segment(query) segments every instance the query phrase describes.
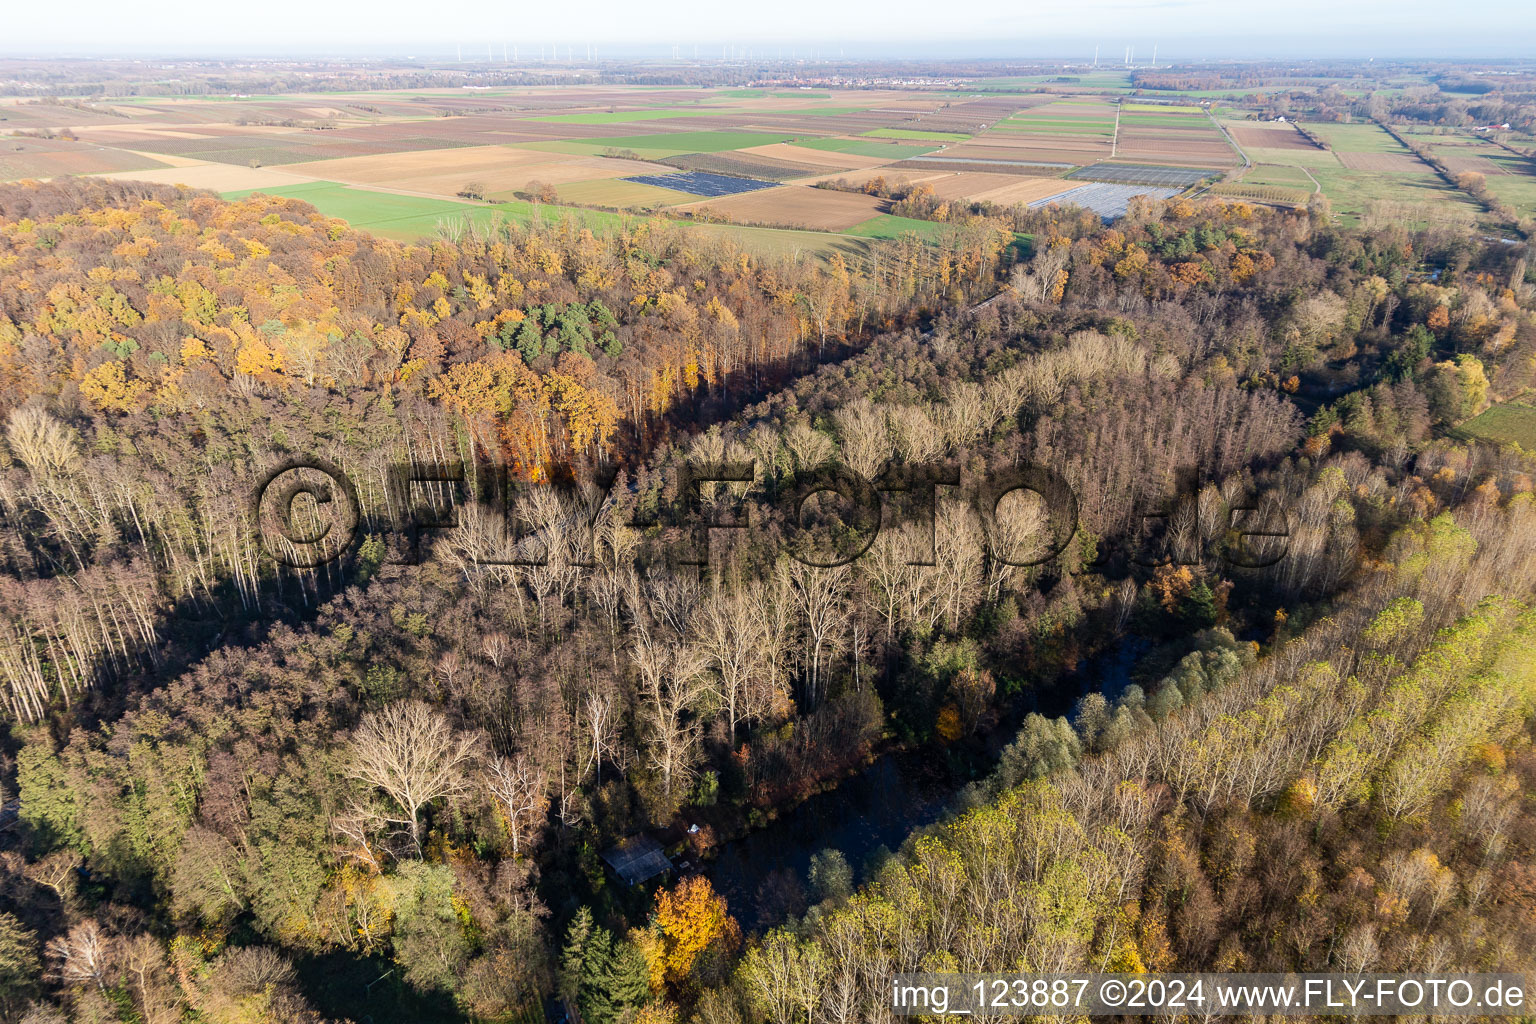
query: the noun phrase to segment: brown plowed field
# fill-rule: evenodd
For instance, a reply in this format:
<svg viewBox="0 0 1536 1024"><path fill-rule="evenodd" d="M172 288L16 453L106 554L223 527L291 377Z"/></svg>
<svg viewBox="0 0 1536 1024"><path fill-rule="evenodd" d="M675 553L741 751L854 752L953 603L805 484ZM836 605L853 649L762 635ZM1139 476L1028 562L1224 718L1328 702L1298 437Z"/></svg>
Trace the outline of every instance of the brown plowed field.
<svg viewBox="0 0 1536 1024"><path fill-rule="evenodd" d="M1116 159L1133 162L1138 161L1162 164L1174 164L1216 168L1232 166L1239 162L1236 153L1223 141L1210 141L1208 137L1193 139L1148 138L1140 135L1122 136L1116 152Z"/></svg>
<svg viewBox="0 0 1536 1024"><path fill-rule="evenodd" d="M850 170L881 166L889 162L886 158L861 156L856 154L824 151L787 143L774 144L744 148L737 152L747 155L759 155L770 159L787 161L793 163L815 165L829 168Z"/></svg>
<svg viewBox="0 0 1536 1024"><path fill-rule="evenodd" d="M240 191L250 189L273 189L306 183L315 179L309 175L264 167L256 168L214 163L205 163L199 165L174 167L140 171L122 171L103 174L98 176L120 180L134 180L186 186L220 192Z"/></svg>
<svg viewBox="0 0 1536 1024"><path fill-rule="evenodd" d="M1468 157L1454 157L1441 155L1441 160L1453 174L1468 172L1480 173L1486 175L1505 175L1511 173L1507 168L1483 157L1476 156Z"/></svg>
<svg viewBox="0 0 1536 1024"><path fill-rule="evenodd" d="M1434 173L1432 169L1411 153L1352 153L1340 152L1336 154L1344 167L1352 170L1369 171Z"/></svg>
<svg viewBox="0 0 1536 1024"><path fill-rule="evenodd" d="M502 192L525 188L530 181L540 181L554 185L586 180L658 173L656 164L598 157L579 157L499 146L486 146L445 150L433 150L317 161L291 166L291 170L325 180L351 184L378 185L453 197L470 181L480 182L488 192Z"/></svg>
<svg viewBox="0 0 1536 1024"><path fill-rule="evenodd" d="M1109 149L1107 145L1092 147L1071 147L1045 144L1040 146L1018 147L1004 147L978 144L961 146L946 150L941 154L944 158L959 161L973 160L982 161L989 160L1000 161L1060 163L1079 165L1091 163L1109 156Z"/></svg>
<svg viewBox="0 0 1536 1024"><path fill-rule="evenodd" d="M1257 123L1253 124L1234 124L1228 123L1227 128L1240 146L1273 149L1290 149L1317 150L1317 147L1288 124Z"/></svg>

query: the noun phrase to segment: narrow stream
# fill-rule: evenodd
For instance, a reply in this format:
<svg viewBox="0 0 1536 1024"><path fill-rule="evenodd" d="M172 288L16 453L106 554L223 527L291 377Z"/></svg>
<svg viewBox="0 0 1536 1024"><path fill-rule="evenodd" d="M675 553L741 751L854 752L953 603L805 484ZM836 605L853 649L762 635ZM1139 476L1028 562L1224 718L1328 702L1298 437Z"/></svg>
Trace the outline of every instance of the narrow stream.
<svg viewBox="0 0 1536 1024"><path fill-rule="evenodd" d="M706 872L745 930L756 930L775 924L787 914L803 911L807 897L804 888L812 855L827 848L840 851L853 869L855 884L863 880L865 864L880 847L894 852L913 830L937 821L955 790L946 768L917 750L885 754L832 790L816 794L765 827L727 844Z"/></svg>
<svg viewBox="0 0 1536 1024"><path fill-rule="evenodd" d="M807 877L812 855L827 849L841 852L853 871L854 886L864 883L872 860L882 849L894 853L912 832L938 821L952 800L970 779L955 777L943 756L924 750L889 752L831 790L813 796L764 827L726 844L705 871L716 890L725 897L733 915L747 931L763 930L804 909L816 896L808 891ZM1150 645L1140 637L1128 636L1049 689L1034 691L1025 698L1024 709L1053 717L1070 714L1079 697L1098 690L1114 701L1130 682L1132 670ZM987 738L988 769L1014 737L1015 728L1006 724Z"/></svg>

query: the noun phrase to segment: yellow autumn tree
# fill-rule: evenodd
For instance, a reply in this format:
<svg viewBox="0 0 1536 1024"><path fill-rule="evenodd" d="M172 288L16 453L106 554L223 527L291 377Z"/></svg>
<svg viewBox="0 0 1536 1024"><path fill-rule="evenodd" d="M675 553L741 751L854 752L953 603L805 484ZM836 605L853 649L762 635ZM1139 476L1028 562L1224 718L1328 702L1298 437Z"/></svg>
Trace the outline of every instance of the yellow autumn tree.
<svg viewBox="0 0 1536 1024"><path fill-rule="evenodd" d="M558 371L552 371L543 378L553 406L566 420L572 450L578 452L607 445L618 425L619 411L616 403L606 394L578 383L574 377Z"/></svg>
<svg viewBox="0 0 1536 1024"><path fill-rule="evenodd" d="M690 876L681 881L675 889L659 893L653 923L655 931L659 933L662 974L665 981L675 986L683 985L691 976L705 953L723 960L729 957L739 945L741 937L739 925L730 915L724 899L716 893L706 877Z"/></svg>
<svg viewBox="0 0 1536 1024"><path fill-rule="evenodd" d="M140 380L127 380L121 362L112 361L104 363L87 373L80 383L80 393L93 406L104 411L121 412L135 411L141 408L143 396L151 388L147 382Z"/></svg>

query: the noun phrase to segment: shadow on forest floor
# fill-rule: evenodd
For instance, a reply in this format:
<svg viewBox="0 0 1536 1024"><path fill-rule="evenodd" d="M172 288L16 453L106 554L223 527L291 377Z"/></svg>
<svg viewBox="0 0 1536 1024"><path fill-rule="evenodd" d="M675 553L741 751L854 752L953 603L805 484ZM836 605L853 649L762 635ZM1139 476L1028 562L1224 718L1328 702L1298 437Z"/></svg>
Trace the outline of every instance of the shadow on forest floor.
<svg viewBox="0 0 1536 1024"><path fill-rule="evenodd" d="M405 981L397 964L385 957L360 955L338 951L300 960L296 964L300 987L316 1009L329 1018L348 1019L359 1024L466 1024L469 1020L446 992L423 993Z"/></svg>

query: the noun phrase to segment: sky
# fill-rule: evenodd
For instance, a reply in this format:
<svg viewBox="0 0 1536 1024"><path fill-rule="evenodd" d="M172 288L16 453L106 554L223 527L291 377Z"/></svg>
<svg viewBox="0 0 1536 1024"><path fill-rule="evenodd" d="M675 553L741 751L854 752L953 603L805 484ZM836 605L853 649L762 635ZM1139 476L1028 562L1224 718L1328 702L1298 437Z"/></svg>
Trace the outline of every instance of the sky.
<svg viewBox="0 0 1536 1024"><path fill-rule="evenodd" d="M1159 61L1259 57L1536 57L1536 5L1527 0L1472 0L1455 5L1439 0L1289 0L1279 3L1244 0L943 0L893 0L829 3L824 0L579 0L537 3L470 0L431 5L415 0L265 0L251 5L203 0L72 0L68 3L17 0L0 19L0 54L279 56L411 55L427 59L500 57L504 46L524 60L556 46L579 57L593 44L599 57L679 55L709 57L730 53L858 58L931 57L1089 57L1098 45L1101 61L1121 61L1128 45L1144 63L1157 45Z"/></svg>

